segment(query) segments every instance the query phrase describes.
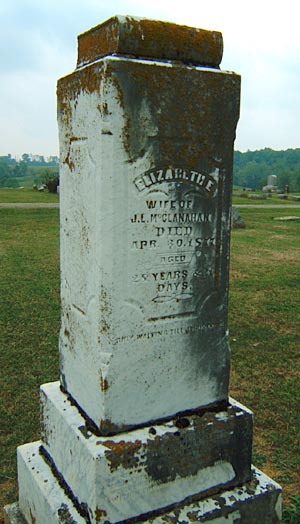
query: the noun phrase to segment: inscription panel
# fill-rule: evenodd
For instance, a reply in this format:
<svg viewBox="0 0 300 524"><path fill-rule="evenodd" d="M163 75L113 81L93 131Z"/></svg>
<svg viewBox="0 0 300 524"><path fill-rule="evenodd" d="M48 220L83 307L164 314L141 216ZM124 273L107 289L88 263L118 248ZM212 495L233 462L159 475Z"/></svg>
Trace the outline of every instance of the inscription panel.
<svg viewBox="0 0 300 524"><path fill-rule="evenodd" d="M139 307L145 319L155 320L183 316L199 316L202 306L215 290L217 278L217 263L220 244L218 225L219 168L210 173L205 173L179 167L164 167L141 174L135 178L132 185L128 221L128 237L129 247L127 294L129 301Z"/></svg>

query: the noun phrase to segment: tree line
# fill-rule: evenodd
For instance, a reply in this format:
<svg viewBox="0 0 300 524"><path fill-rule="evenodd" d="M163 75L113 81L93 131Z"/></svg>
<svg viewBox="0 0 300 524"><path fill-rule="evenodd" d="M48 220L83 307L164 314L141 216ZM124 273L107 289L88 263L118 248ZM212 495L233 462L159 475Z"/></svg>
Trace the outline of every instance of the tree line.
<svg viewBox="0 0 300 524"><path fill-rule="evenodd" d="M44 156L38 155L31 155L24 153L20 160L16 160L11 154L4 156L0 156L0 187L18 187L21 185L39 185L46 182L52 178L58 178L58 157L53 156L45 160Z"/></svg>
<svg viewBox="0 0 300 524"><path fill-rule="evenodd" d="M283 190L288 185L291 192L300 192L300 148L279 151L268 148L260 150L243 152L235 151L234 156L234 164L233 179L234 185L244 188L256 189L260 189L267 184L267 179L269 175L276 175L278 188ZM0 187L18 187L26 178L36 184L43 183L45 178L58 177L58 158L54 156L46 160L41 155L29 155L24 153L19 161L15 159L10 155L4 156L0 156Z"/></svg>
<svg viewBox="0 0 300 524"><path fill-rule="evenodd" d="M300 148L279 151L268 148L260 150L243 152L237 151L234 154L234 168L233 177L234 185L245 188L256 189L262 189L262 187L267 185L267 179L269 175L276 175L278 188L283 190L287 185L291 192L300 192Z"/></svg>
<svg viewBox="0 0 300 524"><path fill-rule="evenodd" d="M49 156L46 160L43 155L36 155L25 153L23 153L19 161L14 157L10 154L2 156L0 156L0 161L6 164L11 166L15 166L16 164L21 163L26 165L37 166L56 166L59 164L59 160L57 156Z"/></svg>

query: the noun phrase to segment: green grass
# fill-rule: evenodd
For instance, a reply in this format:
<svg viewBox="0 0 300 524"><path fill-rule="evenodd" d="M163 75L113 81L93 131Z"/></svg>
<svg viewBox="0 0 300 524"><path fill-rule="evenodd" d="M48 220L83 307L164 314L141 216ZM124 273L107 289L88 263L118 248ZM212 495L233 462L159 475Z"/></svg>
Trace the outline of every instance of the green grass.
<svg viewBox="0 0 300 524"><path fill-rule="evenodd" d="M242 209L241 214L246 224L246 230L233 230L232 239L229 322L232 354L231 395L253 410L255 415L254 449L253 462L283 485L285 503L284 524L299 524L300 506L299 495L300 473L300 419L299 415L300 395L299 381L300 377L299 341L300 321L299 267L300 253L300 222L278 222L272 218L291 214L288 209ZM15 450L18 445L39 439L39 405L38 394L40 384L58 379L59 284L58 253L58 209L0 209L0 251L1 261L0 284L0 335L1 401L0 446L1 477L0 506L14 501L17 497ZM300 208L291 213L300 217Z"/></svg>
<svg viewBox="0 0 300 524"><path fill-rule="evenodd" d="M298 493L300 476L300 419L299 415L300 395L299 381L300 377L300 354L299 343L300 321L300 273L299 269L300 251L300 221L291 221L285 222L275 221L274 217L290 215L291 211L287 209L242 209L241 214L246 224L246 230L234 230L232 236L231 273L230 284L230 311L229 322L231 335L232 365L231 383L232 395L252 409L255 415L254 454L259 460L258 465L284 486L285 499ZM300 209L293 210L293 215L300 216Z"/></svg>
<svg viewBox="0 0 300 524"><path fill-rule="evenodd" d="M0 209L0 254L1 262L0 285L0 367L1 371L0 444L1 477L0 506L16 499L16 487L15 478L16 474L15 449L17 445L39 438L39 385L45 382L58 379L58 361L57 338L59 326L58 240L58 210L35 209L31 210Z"/></svg>
<svg viewBox="0 0 300 524"><path fill-rule="evenodd" d="M47 189L43 192L36 191L31 188L16 189L14 188L0 188L0 203L54 203L59 202L59 195L55 194L49 193Z"/></svg>
<svg viewBox="0 0 300 524"><path fill-rule="evenodd" d="M282 519L283 524L300 524L300 495L296 495L296 496L291 497L291 501L289 505L283 510L283 521Z"/></svg>
<svg viewBox="0 0 300 524"><path fill-rule="evenodd" d="M43 192L34 191L31 187L25 187L21 189L9 188L0 188L0 203L18 203L16 202L24 203L28 202L33 203L37 202L46 203L58 202L60 197L56 194L50 194L47 189ZM266 200L252 200L248 198L244 198L234 195L233 196L233 205L248 204L258 205L256 204L272 205L283 204L281 205L294 204L300 207L300 202L296 202L292 200L292 196L290 195L288 200L280 200L276 194Z"/></svg>

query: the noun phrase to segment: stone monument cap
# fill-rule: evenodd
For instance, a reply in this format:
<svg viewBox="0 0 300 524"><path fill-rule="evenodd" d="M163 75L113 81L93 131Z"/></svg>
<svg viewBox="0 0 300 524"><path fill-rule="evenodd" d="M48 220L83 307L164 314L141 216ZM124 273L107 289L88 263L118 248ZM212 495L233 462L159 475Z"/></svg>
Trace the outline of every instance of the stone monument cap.
<svg viewBox="0 0 300 524"><path fill-rule="evenodd" d="M99 25L78 36L78 55L77 68L81 67L105 56L113 54L131 56L137 58L180 61L185 63L215 68L219 68L223 52L223 40L221 32L194 28L173 23L134 17L116 15Z"/></svg>

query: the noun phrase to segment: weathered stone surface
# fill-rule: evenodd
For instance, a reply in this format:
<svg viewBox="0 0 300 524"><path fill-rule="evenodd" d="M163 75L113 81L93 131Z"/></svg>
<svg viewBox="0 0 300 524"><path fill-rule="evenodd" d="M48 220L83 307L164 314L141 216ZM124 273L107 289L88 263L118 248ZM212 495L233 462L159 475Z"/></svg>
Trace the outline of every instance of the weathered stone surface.
<svg viewBox="0 0 300 524"><path fill-rule="evenodd" d="M245 223L238 210L236 207L232 207L232 217L231 215L232 228L244 229L245 227Z"/></svg>
<svg viewBox="0 0 300 524"><path fill-rule="evenodd" d="M300 220L300 217L298 216L286 216L282 217L274 217L274 220L279 221L295 221Z"/></svg>
<svg viewBox="0 0 300 524"><path fill-rule="evenodd" d="M92 523L116 522L134 517L179 503L190 497L198 497L200 493L219 491L221 487L239 485L249 480L251 476L252 425L252 414L242 406L234 401L225 409L217 413L207 412L176 419L160 425L150 426L112 437L97 437L87 429L85 422L76 407L72 406L60 389L58 382L41 386L42 414L42 435L43 445L60 473L78 501L88 508L90 518ZM100 507L102 516L97 519Z"/></svg>
<svg viewBox="0 0 300 524"><path fill-rule="evenodd" d="M249 195L248 193L248 198L254 200L265 200L267 199L267 195L266 194L262 194L250 193Z"/></svg>
<svg viewBox="0 0 300 524"><path fill-rule="evenodd" d="M104 434L110 434L189 410L224 401L228 398L229 356L227 329L227 308L231 186L233 145L239 110L240 79L238 75L202 68L112 57L107 57L76 72L58 83L58 109L61 151L61 269L62 325L60 343L62 385Z"/></svg>
<svg viewBox="0 0 300 524"><path fill-rule="evenodd" d="M29 524L87 524L86 518L80 515L72 502L54 477L49 467L40 455L39 451L41 442L36 442L24 445L18 448L18 469L19 491L19 506L21 514Z"/></svg>
<svg viewBox="0 0 300 524"><path fill-rule="evenodd" d="M20 512L18 503L14 503L9 505L8 505L3 508L4 512L4 524L27 524L26 521Z"/></svg>
<svg viewBox="0 0 300 524"><path fill-rule="evenodd" d="M288 194L284 193L280 193L276 196L279 196L277 197L284 200L288 200Z"/></svg>
<svg viewBox="0 0 300 524"><path fill-rule="evenodd" d="M220 32L188 27L167 22L127 16L114 16L114 17L78 36L78 67L82 66L107 55L118 54L141 58L153 58L167 60L173 60L213 67L219 67L222 58L223 48L222 34Z"/></svg>
<svg viewBox="0 0 300 524"><path fill-rule="evenodd" d="M138 524L171 524L184 524L196 522L207 522L211 524L281 524L281 491L280 486L254 467L252 474L252 480L239 487L224 491L216 495L197 501L179 505L173 510L161 512L157 515L153 514L136 522ZM72 502L68 500L66 504L72 516L63 520L57 512L47 520L42 513L36 512L35 524L86 524L88 520L82 520L74 508L71 513ZM37 495L41 500L39 507L43 505L46 494L42 480L32 486L33 495ZM59 497L60 489L50 470L47 484L51 489L51 497ZM25 524L21 514L14 505L13 519L8 519L8 524ZM35 469L43 471L45 466L39 454L32 458ZM32 519L27 523L33 523ZM98 514L101 516L101 509Z"/></svg>
<svg viewBox="0 0 300 524"><path fill-rule="evenodd" d="M237 488L223 492L209 498L190 504L178 508L174 511L166 513L151 520L151 524L168 524L171 522L174 524L184 524L194 522L208 522L211 524L280 524L281 520L281 509L282 503L280 486L260 471L253 467L253 476L251 481Z"/></svg>

